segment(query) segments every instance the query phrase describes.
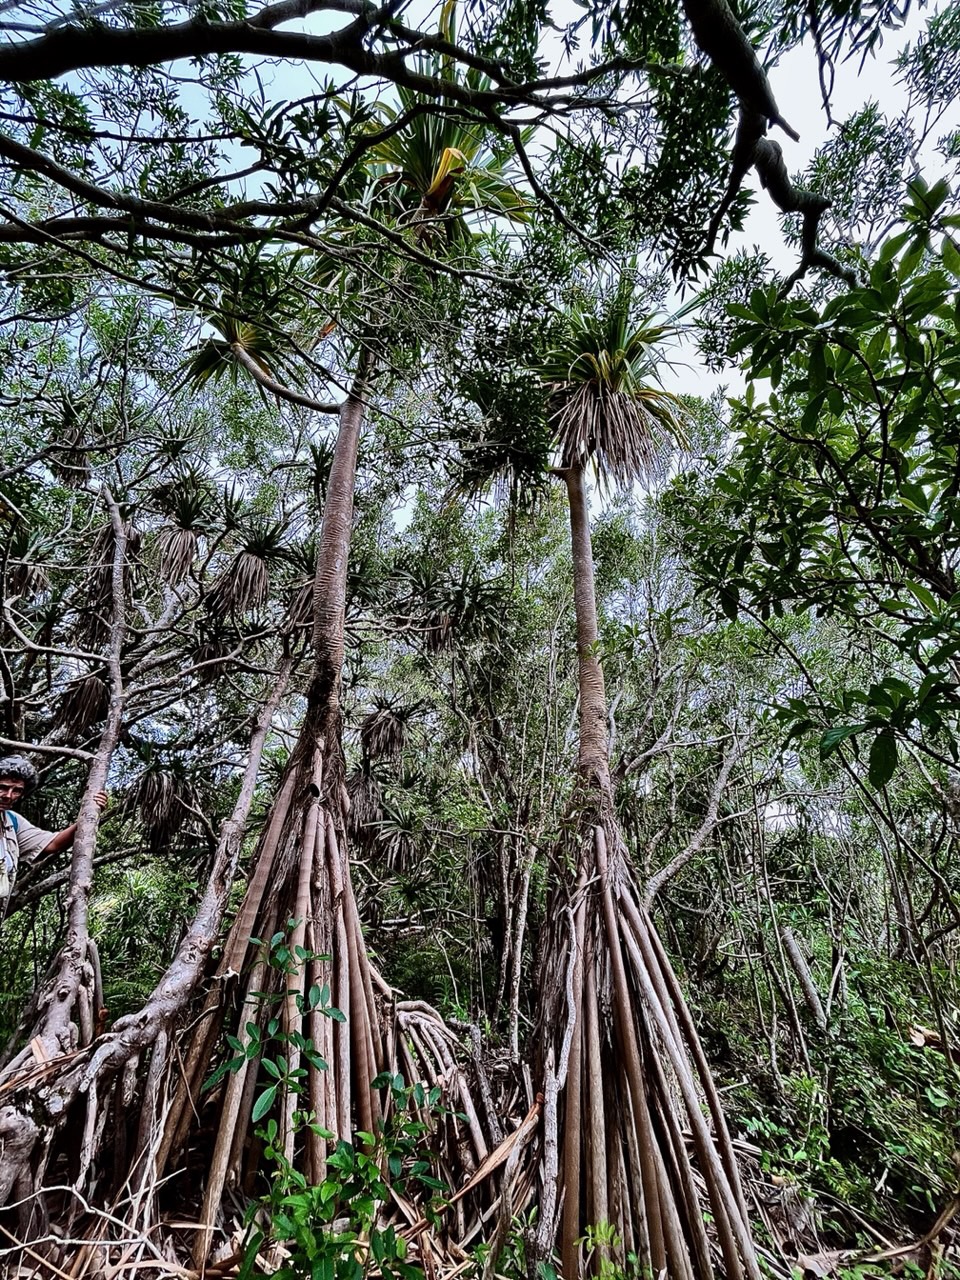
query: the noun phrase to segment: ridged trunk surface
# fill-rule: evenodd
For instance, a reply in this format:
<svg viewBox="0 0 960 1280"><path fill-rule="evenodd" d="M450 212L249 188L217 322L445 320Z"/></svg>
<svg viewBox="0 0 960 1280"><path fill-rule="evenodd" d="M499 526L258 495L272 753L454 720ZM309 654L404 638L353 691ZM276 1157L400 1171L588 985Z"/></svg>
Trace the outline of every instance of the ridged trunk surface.
<svg viewBox="0 0 960 1280"><path fill-rule="evenodd" d="M558 1240L563 1280L578 1280L585 1267L597 1271L612 1262L624 1268L633 1254L643 1269L672 1280L708 1280L718 1270L731 1280L760 1280L746 1208L720 1101L681 990L638 890L615 812L609 754L608 709L600 654L594 569L584 469L563 470L569 500L580 710L578 782L566 835L558 853L541 964L540 1052L544 1099L540 1178L540 1216L535 1245L538 1261L548 1261ZM585 1251L582 1239L597 1228L605 1242Z"/></svg>
<svg viewBox="0 0 960 1280"><path fill-rule="evenodd" d="M599 655L599 636L594 568L584 469L580 466L563 472L567 489L573 566L573 587L576 624L580 720L578 765L583 783L589 788L597 788L607 802L611 796L607 704L604 677Z"/></svg>

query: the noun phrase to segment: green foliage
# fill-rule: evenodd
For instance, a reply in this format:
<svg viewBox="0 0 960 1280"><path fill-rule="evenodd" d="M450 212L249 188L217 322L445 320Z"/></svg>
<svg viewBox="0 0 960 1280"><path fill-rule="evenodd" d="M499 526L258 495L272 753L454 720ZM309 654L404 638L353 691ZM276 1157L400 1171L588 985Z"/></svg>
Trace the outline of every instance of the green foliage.
<svg viewBox="0 0 960 1280"><path fill-rule="evenodd" d="M931 189L916 180L898 232L886 242L865 284L816 307L806 300L781 300L773 288L754 290L749 306L731 305L741 327L733 349L748 353L745 365L753 381L732 415L738 441L735 455L706 480L691 473L676 482L667 503L702 580L730 619L745 611L766 620L792 607L837 618L890 650L895 670L865 692L847 689L838 708L821 708L818 722L834 723L821 745L827 755L842 742L869 733L871 782L880 786L892 776L899 738L956 760L953 727L959 707L950 663L960 646L953 561L958 544L956 442L950 405L956 393L958 362L956 315L960 258L953 239L960 218L944 210L950 195L945 183ZM798 733L814 727L801 699L788 703L786 718ZM868 713L851 725L848 712L859 705ZM773 388L763 400L756 393L762 378Z"/></svg>
<svg viewBox="0 0 960 1280"><path fill-rule="evenodd" d="M600 641L609 690L616 803L638 880L686 858L656 903L738 1128L760 1146L759 1169L821 1198L824 1235L843 1240L858 1229L829 1196L914 1235L951 1193L958 901L956 750L960 599L956 586L959 221L947 187L914 183L903 220L879 250L892 192L957 88L957 15L949 5L898 63L915 115L900 123L867 106L815 157L808 184L831 195L829 236L843 235L865 278L845 294L782 298L762 254L729 258L712 277L698 329L714 369L741 354L752 384L732 411L733 443L718 407L676 400L653 385L668 272L703 273L703 237L727 178L733 101L722 75L695 55L678 4L590 2L559 37L582 61L579 84L530 88L547 65L543 0L472 5L458 32L448 3L435 30L416 32L411 9L344 27L382 91L325 70L303 98L234 55L178 61L178 78L156 67L84 69L82 100L71 77L4 89L4 138L47 157L33 166L8 159L8 237L0 252L14 325L2 328L4 497L24 514L4 528L7 590L0 711L5 737L93 751L104 711L103 598L89 546L105 547L104 482L139 535L125 580L131 625L120 660L130 699L109 785L131 799L101 831L91 916L112 1016L136 1010L179 942L233 798L250 722L282 658L304 658L276 715L252 829L238 855L241 878L304 706L316 535L327 501L332 431L239 378L238 351L269 377L341 397L362 344L376 356L357 486L343 687L349 834L366 940L390 982L484 1028L514 1068L526 1054L551 859L562 838L575 773L577 700L568 536L551 462L598 463L626 492L593 510ZM269 1169L249 1213L245 1275L257 1274L259 1252L283 1245L282 1276L419 1278L383 1211L390 1185L442 1193L429 1148L436 1094L381 1076L386 1125L335 1145L321 1183L309 1185L297 1156L316 1121L304 1105L306 1074L325 1069L313 1043L271 1017L234 1035L208 1089L242 1067L255 1073L254 1123ZM68 857L22 869L22 896L0 934L3 1031L13 1031L60 941ZM869 49L899 14L891 0L830 0L815 11L793 0L775 9L733 5L772 59L810 32L829 88L832 58ZM281 930L263 946L299 1013L341 1018L323 986L295 987L306 957ZM657 506L630 489L680 436L709 457ZM55 827L73 820L81 764L54 762L32 815ZM640 1275L609 1223L594 1223L580 1243L604 1280ZM135 23L147 42L173 11L144 4L100 17L76 10L73 35ZM787 923L799 939L829 1024L822 1037L780 945ZM526 1277L536 1205L516 1224L499 1272ZM695 844L732 745L741 747L707 838ZM102 207L51 177L50 159L99 187ZM231 0L200 6L201 26L245 16ZM513 125L520 117L553 122L549 148ZM719 237L742 224L752 197L739 193ZM509 512L475 500L498 475Z"/></svg>
<svg viewBox="0 0 960 1280"><path fill-rule="evenodd" d="M537 369L551 391L554 429L562 467L583 466L592 461L600 477L622 486L655 471L669 447L683 443L683 410L679 400L657 384L657 365L666 344L678 334L675 324L638 311L643 283L630 263L620 276L595 281L591 290L568 307L556 345L549 350Z"/></svg>
<svg viewBox="0 0 960 1280"><path fill-rule="evenodd" d="M804 1194L830 1194L840 1205L849 1204L882 1219L897 1211L921 1221L940 1204L954 1178L949 1132L956 1095L953 1071L942 1053L919 1042L923 1002L911 993L911 974L900 965L864 962L849 971L850 997L828 1043L813 1050L813 1077L800 1070L778 1082L779 1098L773 1103L755 1065L749 1073L759 1091L740 1099L740 1124L759 1149L763 1170L798 1187Z"/></svg>
<svg viewBox="0 0 960 1280"><path fill-rule="evenodd" d="M340 1140L327 1161L327 1177L318 1185L310 1185L302 1174L287 1161L277 1143L277 1124L273 1119L257 1134L264 1141L264 1158L275 1166L271 1192L252 1208L249 1216L265 1224L250 1227L238 1280L269 1274L283 1280L297 1280L306 1275L324 1280L359 1280L374 1270L390 1280L421 1280L423 1270L407 1261L406 1243L393 1226L375 1226L377 1208L390 1194L380 1172L379 1161L398 1162L415 1145L410 1135L383 1134L380 1142L360 1149ZM265 1272L258 1266L258 1256L271 1242L284 1245L284 1262L278 1269Z"/></svg>
<svg viewBox="0 0 960 1280"><path fill-rule="evenodd" d="M303 1096L308 1069L326 1071L327 1066L308 1038L281 1029L281 1018L270 1018L263 1033L256 1022L246 1024L247 1040L226 1036L234 1056L223 1063L203 1086L208 1089L246 1063L255 1063L266 1083L254 1102L251 1115L257 1137L263 1144L270 1189L248 1207L243 1261L238 1275L247 1279L261 1275L259 1256L277 1244L285 1248L281 1267L268 1273L287 1280L307 1275L338 1280L360 1280L372 1270L390 1280L422 1280L423 1270L407 1261L407 1244L392 1225L379 1222L380 1210L388 1199L391 1185L399 1192L426 1191L427 1212L433 1219L443 1206L444 1184L434 1176L432 1163L425 1148L435 1118L443 1115L438 1087L427 1090L420 1083L408 1087L401 1076L385 1073L372 1080L372 1087L384 1091L387 1103L376 1133L357 1132L353 1143L338 1139L326 1160L326 1177L313 1185L287 1156L277 1119L270 1116L279 1098ZM268 965L294 983L308 961L318 958L290 941L295 921L262 944ZM314 986L305 992L296 990L294 1000L301 1015L317 1012L343 1023L344 1013L329 1005L329 989ZM295 1106L292 1115L292 1138L296 1145L308 1130L328 1142L334 1135L317 1124L314 1114ZM288 1055L293 1048L307 1066L292 1067Z"/></svg>

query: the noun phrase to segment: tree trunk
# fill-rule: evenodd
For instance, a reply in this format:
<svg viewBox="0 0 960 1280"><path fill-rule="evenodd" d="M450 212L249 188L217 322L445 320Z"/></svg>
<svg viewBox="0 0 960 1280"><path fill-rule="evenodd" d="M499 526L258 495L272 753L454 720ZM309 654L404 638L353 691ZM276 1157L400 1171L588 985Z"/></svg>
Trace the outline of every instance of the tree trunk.
<svg viewBox="0 0 960 1280"><path fill-rule="evenodd" d="M579 773L584 784L598 793L606 803L612 802L608 739L608 716L604 677L599 654L599 636L592 545L583 466L564 470L563 475L567 487L573 567L573 584L577 642L578 678L580 700Z"/></svg>
<svg viewBox="0 0 960 1280"><path fill-rule="evenodd" d="M353 521L357 455L373 361L363 353L354 383L342 408L320 531L314 591L314 663L303 726L289 761L271 821L259 845L257 867L228 941L208 1004L209 1020L191 1055L172 1109L173 1121L156 1169L157 1178L186 1147L197 1124L193 1105L215 1059L220 1030L232 1014L234 1036L244 1043L254 1022L264 1043L273 1006L250 993L268 991L282 998L284 1044L277 1046L291 1064L308 1067L304 1093L317 1113L320 1126L349 1142L356 1130L376 1132L382 1116L381 1093L371 1083L384 1070L430 1085L442 1080L449 1103L465 1114L474 1158L469 1158L460 1134L451 1131L451 1182L462 1181L488 1152L466 1078L456 1064L456 1043L437 1015L425 1006L395 1004L392 992L370 962L354 899L347 841L341 698L347 577ZM248 1143L255 1101L263 1086L256 1083L257 1061L228 1076L220 1095L214 1149L205 1186L193 1259L202 1272L222 1219L225 1194L231 1187L253 1188L259 1164L260 1146ZM313 1179L322 1180L328 1141L310 1129L295 1130L293 1113L304 1108L293 1093L281 1091L275 1106L283 1155ZM285 932L291 952L300 946L308 957L281 974L269 964L269 948L256 940ZM328 990L330 1003L344 1018L334 1022L303 1004L310 990ZM290 1041L304 1035L328 1065L319 1073Z"/></svg>
<svg viewBox="0 0 960 1280"><path fill-rule="evenodd" d="M2 1075L4 1085L25 1077L28 1083L22 1093L14 1088L0 1116L0 1149L5 1153L0 1165L0 1205L4 1204L18 1187L39 1139L49 1145L63 1120L63 1102L45 1099L46 1106L31 1095L32 1069L52 1059L71 1056L91 1044L99 1010L96 1006L98 987L93 948L87 924L99 813L93 797L105 788L110 761L119 737L125 698L121 667L121 653L126 627L125 616L126 530L118 505L104 486L103 493L112 532L112 547L108 569L110 615L107 648L110 694L106 721L89 769L73 842L64 944L37 1001L37 1019L29 1046L8 1063Z"/></svg>
<svg viewBox="0 0 960 1280"><path fill-rule="evenodd" d="M546 1261L557 1234L564 1280L637 1257L642 1268L681 1280L710 1280L717 1259L729 1280L760 1280L734 1154L719 1101L691 1017L636 885L615 812L609 760L607 704L600 655L593 561L584 471L580 466L563 471L569 502L580 702L579 784L565 842L559 853L541 965L540 1061L543 1065L544 1139L540 1170L543 1204L564 1204L556 1222L542 1221L535 1261ZM706 1196L699 1192L685 1131L689 1133ZM563 1153L559 1165L554 1153L557 1132Z"/></svg>

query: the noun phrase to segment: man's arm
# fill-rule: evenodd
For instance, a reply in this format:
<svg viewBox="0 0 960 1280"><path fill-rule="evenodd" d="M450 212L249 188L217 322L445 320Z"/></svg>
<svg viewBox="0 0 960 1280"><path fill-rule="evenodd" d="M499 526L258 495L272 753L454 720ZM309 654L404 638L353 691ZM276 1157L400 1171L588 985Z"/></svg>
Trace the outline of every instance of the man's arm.
<svg viewBox="0 0 960 1280"><path fill-rule="evenodd" d="M52 837L40 851L43 854L58 853L70 847L75 835L77 825L75 821L66 828L55 834ZM107 807L109 800L106 792L97 792L94 797L94 801L98 809L102 811Z"/></svg>

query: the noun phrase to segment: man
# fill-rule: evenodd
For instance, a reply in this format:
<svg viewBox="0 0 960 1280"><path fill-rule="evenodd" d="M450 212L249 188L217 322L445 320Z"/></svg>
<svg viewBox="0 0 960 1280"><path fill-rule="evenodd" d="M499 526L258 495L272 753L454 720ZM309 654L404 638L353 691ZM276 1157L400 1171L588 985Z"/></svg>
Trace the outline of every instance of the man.
<svg viewBox="0 0 960 1280"><path fill-rule="evenodd" d="M37 827L11 808L34 789L38 780L35 768L25 757L13 755L0 758L0 880L0 920L6 912L21 857L32 859L40 855L60 852L71 846L76 830L76 822L56 833ZM107 793L99 792L93 797L97 806L101 811L108 806Z"/></svg>

